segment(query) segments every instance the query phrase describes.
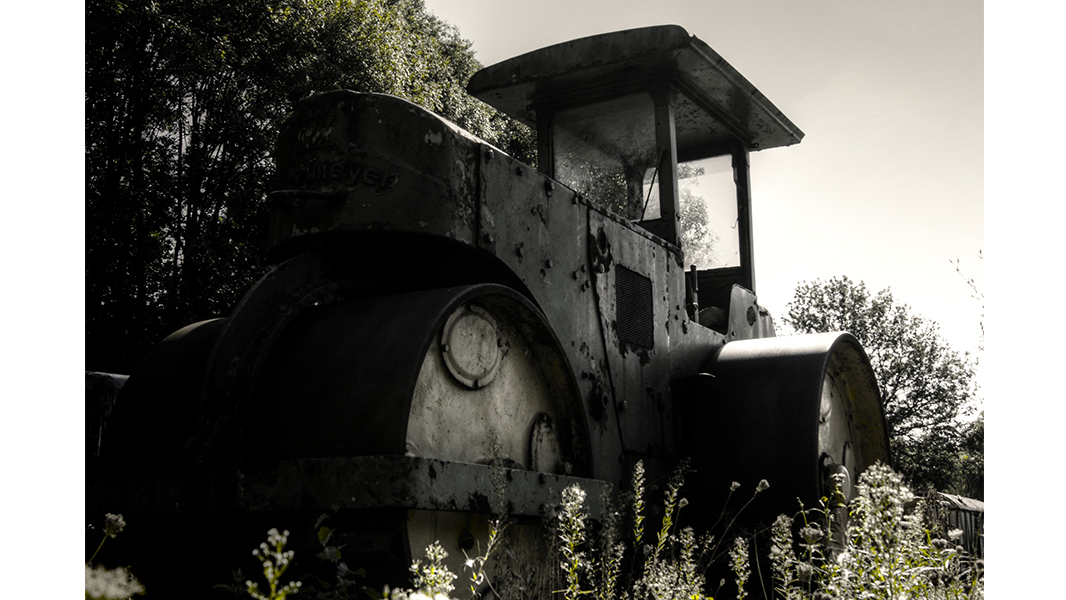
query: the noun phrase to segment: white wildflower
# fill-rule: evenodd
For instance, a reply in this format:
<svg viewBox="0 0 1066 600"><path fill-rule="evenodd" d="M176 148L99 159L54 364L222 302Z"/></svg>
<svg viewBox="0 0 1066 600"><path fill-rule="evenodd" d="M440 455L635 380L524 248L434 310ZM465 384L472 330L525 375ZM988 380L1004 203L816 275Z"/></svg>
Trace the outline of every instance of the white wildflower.
<svg viewBox="0 0 1066 600"><path fill-rule="evenodd" d="M122 567L111 570L101 567L92 568L86 563L85 568L85 590L88 597L96 599L119 599L128 598L135 594L143 594L145 590L143 586L132 574Z"/></svg>

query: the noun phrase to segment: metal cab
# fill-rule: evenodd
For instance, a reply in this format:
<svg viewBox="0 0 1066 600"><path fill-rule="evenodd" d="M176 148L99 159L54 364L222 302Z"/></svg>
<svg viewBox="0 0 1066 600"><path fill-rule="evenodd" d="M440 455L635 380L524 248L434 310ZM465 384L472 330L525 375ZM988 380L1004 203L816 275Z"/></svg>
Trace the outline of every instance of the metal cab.
<svg viewBox="0 0 1066 600"><path fill-rule="evenodd" d="M683 214L690 209L685 202L695 200L692 189L723 171L728 179L708 212L722 214L735 232L719 232L720 240L729 246L726 256L699 264L700 306L727 309L733 284L755 291L748 152L800 143L804 133L733 67L705 43L674 24L602 34L551 46L507 60L477 72L468 84L469 93L536 129L538 142L538 168L599 207L611 210L685 252L690 260L700 255L698 232L684 231Z"/></svg>

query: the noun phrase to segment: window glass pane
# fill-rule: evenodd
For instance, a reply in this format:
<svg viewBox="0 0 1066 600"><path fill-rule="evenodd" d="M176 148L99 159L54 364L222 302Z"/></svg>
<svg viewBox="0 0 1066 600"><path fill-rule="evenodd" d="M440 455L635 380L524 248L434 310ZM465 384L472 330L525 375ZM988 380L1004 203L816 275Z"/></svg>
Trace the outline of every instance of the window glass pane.
<svg viewBox="0 0 1066 600"><path fill-rule="evenodd" d="M645 172L654 167L658 159L655 144L654 105L649 95L638 93L598 103L557 111L552 120L556 179L583 195L595 205L612 211L631 220L638 220L646 199Z"/></svg>
<svg viewBox="0 0 1066 600"><path fill-rule="evenodd" d="M684 252L686 264L695 264L698 269L740 266L736 190L734 182L730 155L725 155L678 164L680 212L680 245Z"/></svg>
<svg viewBox="0 0 1066 600"><path fill-rule="evenodd" d="M661 218L659 191L659 180L656 167L646 168L643 184L644 206L640 220L652 220Z"/></svg>

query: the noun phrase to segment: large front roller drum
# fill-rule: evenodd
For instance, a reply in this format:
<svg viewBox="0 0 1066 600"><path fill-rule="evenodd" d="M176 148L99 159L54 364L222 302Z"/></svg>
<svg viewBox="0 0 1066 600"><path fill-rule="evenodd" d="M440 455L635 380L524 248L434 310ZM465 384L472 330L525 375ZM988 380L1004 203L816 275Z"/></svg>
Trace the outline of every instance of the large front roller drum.
<svg viewBox="0 0 1066 600"><path fill-rule="evenodd" d="M827 479L834 473L848 473L843 489L848 500L854 497L856 480L863 470L877 461L890 462L887 430L875 376L860 344L849 333L829 333L738 341L726 344L708 363L706 371L712 375L694 399L686 437L697 474L695 478L696 497L714 502L703 508L716 516L733 480L742 484L729 503L734 511L749 498L760 478L771 484L746 510L744 522L770 524L777 514L794 515L799 509L797 497L809 508L818 506L818 500L832 491Z"/></svg>
<svg viewBox="0 0 1066 600"><path fill-rule="evenodd" d="M349 566L365 568L372 584L404 585L412 556L420 559L428 543L439 541L450 554L449 568L461 574L464 552L487 542L487 515L505 509L516 522L507 531L511 561L520 567L549 556L536 523L545 505L557 503L564 487L579 481L598 498L604 484L584 478L593 473L583 410L573 372L547 321L530 301L507 287L485 284L374 297L347 298L331 289L289 311L283 321L254 323L245 330L275 330L251 339L243 353L220 353L217 349L247 314L195 324L167 338L132 377L123 418L109 425L108 468L94 474L87 504L92 511L124 513L131 525L123 535L128 560L149 577L161 582L176 559L197 554L205 581L184 581L190 594L224 581L229 569L242 565L269 527L291 530L290 545L307 565L321 549L314 541L313 523L327 512ZM228 371L255 374L247 382L212 363L212 357L231 354L262 366ZM231 531L227 536L173 538L158 532L196 529ZM201 395L210 374L220 393ZM232 410L215 410L220 397L232 403ZM208 418L196 419L197 408L206 406Z"/></svg>
<svg viewBox="0 0 1066 600"><path fill-rule="evenodd" d="M276 441L263 450L262 458L307 458L331 456L404 455L486 464L495 459L517 468L557 474L587 475L590 471L587 443L575 386L566 360L546 323L524 298L502 286L486 285L421 292L308 307L285 329L260 375L245 422L253 430L278 432Z"/></svg>
<svg viewBox="0 0 1066 600"><path fill-rule="evenodd" d="M421 292L309 307L291 322L277 342L260 375L246 421L248 429L275 433L275 441L261 450L263 459L311 459L323 457L382 456L424 457L456 465L492 464L539 473L587 477L592 471L583 415L571 369L547 323L526 299L502 286L483 285ZM463 550L487 541L486 517L463 511L411 509L400 527L406 531L406 551L419 558L427 545L437 540L449 552L452 571L462 573ZM483 509L515 511L514 489L485 494ZM460 498L473 493L457 480L439 482ZM536 537L513 526L510 537ZM512 548L522 555L522 543Z"/></svg>

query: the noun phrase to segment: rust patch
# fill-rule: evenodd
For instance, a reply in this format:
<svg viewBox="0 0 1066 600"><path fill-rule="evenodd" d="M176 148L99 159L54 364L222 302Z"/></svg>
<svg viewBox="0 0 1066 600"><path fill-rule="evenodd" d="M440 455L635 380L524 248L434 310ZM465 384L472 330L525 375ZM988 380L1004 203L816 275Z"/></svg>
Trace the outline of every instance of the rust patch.
<svg viewBox="0 0 1066 600"><path fill-rule="evenodd" d="M548 223L547 218L547 207L541 203L536 203L530 210L531 215L538 217L542 224L547 227Z"/></svg>
<svg viewBox="0 0 1066 600"><path fill-rule="evenodd" d="M650 355L650 351L646 349L642 348L635 348L635 351L639 359L641 366L645 366L651 362Z"/></svg>
<svg viewBox="0 0 1066 600"><path fill-rule="evenodd" d="M604 229L600 226L595 237L594 243L590 244L590 261L593 272L602 274L609 272L613 261L613 257L610 242Z"/></svg>

